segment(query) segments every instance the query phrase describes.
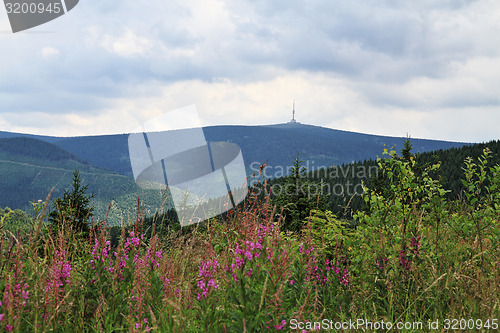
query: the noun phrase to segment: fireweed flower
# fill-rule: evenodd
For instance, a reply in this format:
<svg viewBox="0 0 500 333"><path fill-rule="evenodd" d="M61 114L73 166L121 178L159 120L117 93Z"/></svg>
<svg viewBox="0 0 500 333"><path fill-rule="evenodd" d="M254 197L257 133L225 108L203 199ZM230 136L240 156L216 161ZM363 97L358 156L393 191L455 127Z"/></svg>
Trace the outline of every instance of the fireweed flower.
<svg viewBox="0 0 500 333"><path fill-rule="evenodd" d="M124 250L125 254L129 253L131 249L131 244L134 248L138 248L140 244L140 239L143 239L143 235L142 233L139 240L139 237L135 237L135 235L134 231L131 231L129 234L130 237L127 237L125 242L124 245Z"/></svg>
<svg viewBox="0 0 500 333"><path fill-rule="evenodd" d="M96 269L96 265L99 261L100 262L105 264L108 260L109 258L109 254L111 250L111 245L109 240L105 242L101 245L101 243L99 239L95 238L94 247L93 245L92 252L92 258L90 262L91 264L92 269L94 270ZM102 250L101 248L102 245Z"/></svg>
<svg viewBox="0 0 500 333"><path fill-rule="evenodd" d="M388 262L389 259L386 257L382 257L384 258L378 258L377 263L378 268L383 269L387 266Z"/></svg>
<svg viewBox="0 0 500 333"><path fill-rule="evenodd" d="M65 251L60 251L56 250L55 258L54 263L51 270L51 277L52 281L47 280L48 283L46 287L46 291L52 290L52 286L59 287L63 287L65 283L70 283L70 279L72 267L69 261L65 260L66 255Z"/></svg>
<svg viewBox="0 0 500 333"><path fill-rule="evenodd" d="M344 285L344 286L348 286L349 284L349 276L347 272L347 269L344 269L344 271L341 277L340 278L340 283Z"/></svg>
<svg viewBox="0 0 500 333"><path fill-rule="evenodd" d="M321 281L321 277L319 276L319 272L321 271L318 267L318 265L317 258L313 255L314 247L312 246L309 248L304 249L304 243L301 243L299 247L299 253L301 253L304 258L306 263L307 263L307 272L305 277L305 281L307 281L316 282Z"/></svg>
<svg viewBox="0 0 500 333"><path fill-rule="evenodd" d="M217 289L218 285L214 278L214 274L218 271L217 270L219 263L217 260L209 261L202 263L202 265L199 269L199 275L202 279L198 282L198 286L202 292L197 295L197 300L200 300L202 297L207 298L210 290Z"/></svg>
<svg viewBox="0 0 500 333"><path fill-rule="evenodd" d="M240 255L241 255L248 260L252 260L254 258L258 258L260 255L262 248L262 246L260 242L256 242L256 243L248 241L247 240L244 244L245 248L244 249L240 248L240 244L238 242L236 245L235 254Z"/></svg>
<svg viewBox="0 0 500 333"><path fill-rule="evenodd" d="M148 248L147 254L147 258L149 261L152 267L159 267L159 260L163 259L162 258L162 249L159 249L161 250L155 252L153 256L152 252L155 251L150 248Z"/></svg>
<svg viewBox="0 0 500 333"><path fill-rule="evenodd" d="M342 285L347 286L349 285L349 275L347 269L341 269L339 262L330 261L327 257L325 264L326 270L326 272L330 271L334 273L338 276L339 281ZM324 284L325 284L330 281L326 278L324 278L323 283Z"/></svg>
<svg viewBox="0 0 500 333"><path fill-rule="evenodd" d="M309 254L314 250L314 246L312 246L309 248L304 250L304 243L301 243L299 249L299 253L302 253Z"/></svg>
<svg viewBox="0 0 500 333"><path fill-rule="evenodd" d="M0 307L3 303L7 308L7 312L10 312L9 309L17 309L18 311L25 307L29 298L29 292L27 291L28 287L29 287L27 283L22 284L18 283L13 285L11 284L6 284L4 293L3 302L4 303L0 302ZM5 315L3 312L0 316L0 322L4 319ZM16 316L13 317L16 318Z"/></svg>
<svg viewBox="0 0 500 333"><path fill-rule="evenodd" d="M279 325L274 325L274 328L277 330L282 330L286 325L286 320L282 320L281 324Z"/></svg>
<svg viewBox="0 0 500 333"><path fill-rule="evenodd" d="M126 267L127 259L128 261L128 256L129 255L125 254L121 256L120 257L116 251L114 254L118 262L118 270L117 275L119 280L122 281L124 280L122 272L124 271L122 270Z"/></svg>
<svg viewBox="0 0 500 333"><path fill-rule="evenodd" d="M72 268L70 262L66 259L67 253L63 250L57 250L48 269L48 276L45 283L46 300L45 305L49 312L56 311L60 312L65 311L60 308L64 303L65 297L65 286L70 283ZM51 317L48 313L43 317L46 322Z"/></svg>
<svg viewBox="0 0 500 333"><path fill-rule="evenodd" d="M420 245L419 241L421 237L420 235L415 238L414 236L411 240L410 248L410 252L415 255L418 255L419 253L420 247L421 249L421 243Z"/></svg>
<svg viewBox="0 0 500 333"><path fill-rule="evenodd" d="M258 241L260 243L262 243L265 238L270 235L273 230L274 225L265 226L259 223L257 231Z"/></svg>
<svg viewBox="0 0 500 333"><path fill-rule="evenodd" d="M3 298L0 302L0 307L4 306L5 313L0 313L0 321L3 321L6 312L7 316L7 322L10 322L9 316L12 316L15 323L17 318L22 315L29 299L29 285L25 281L23 269L24 265L20 257L18 257L15 264L12 268L12 273L7 275L3 292Z"/></svg>
<svg viewBox="0 0 500 333"><path fill-rule="evenodd" d="M226 271L230 271L234 281L236 282L237 280L236 270L241 268L245 264L245 260L250 261L260 257L263 248L260 240L255 242L248 241L243 242L243 247L240 246L240 242L236 242L236 247L234 251L235 254L234 261L231 265L226 267ZM257 230L260 234L259 239L267 236L270 228L261 227ZM253 269L251 269L247 272L248 276L251 276L253 272ZM268 260L269 258L272 253L268 253Z"/></svg>
<svg viewBox="0 0 500 333"><path fill-rule="evenodd" d="M403 268L408 269L410 269L411 265L411 260L407 258L405 252L402 250L400 250L400 264Z"/></svg>

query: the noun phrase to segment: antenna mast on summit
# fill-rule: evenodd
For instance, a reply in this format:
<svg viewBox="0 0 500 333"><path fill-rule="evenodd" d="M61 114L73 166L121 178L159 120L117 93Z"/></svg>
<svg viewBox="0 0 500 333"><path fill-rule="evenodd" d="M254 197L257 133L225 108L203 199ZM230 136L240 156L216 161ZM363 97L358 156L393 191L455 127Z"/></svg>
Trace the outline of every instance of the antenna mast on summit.
<svg viewBox="0 0 500 333"><path fill-rule="evenodd" d="M289 124L298 124L298 123L295 119L295 99L293 102L292 117L292 119L287 123Z"/></svg>

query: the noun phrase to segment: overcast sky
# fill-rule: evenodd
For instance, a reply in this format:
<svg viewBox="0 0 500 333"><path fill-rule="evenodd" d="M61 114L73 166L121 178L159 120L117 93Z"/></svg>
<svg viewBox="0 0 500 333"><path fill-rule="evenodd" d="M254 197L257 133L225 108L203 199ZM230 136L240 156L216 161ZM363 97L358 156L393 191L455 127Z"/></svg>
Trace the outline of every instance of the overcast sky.
<svg viewBox="0 0 500 333"><path fill-rule="evenodd" d="M473 142L500 139L500 0L378 0L229 0L225 1L203 0L81 0L74 9L60 18L22 33L12 34L5 9L0 6L0 130L63 136L130 132L148 119L187 105L196 104L203 125L257 125L287 122L291 117L292 101L296 101L296 119L303 123L345 130L384 135L403 136Z"/></svg>

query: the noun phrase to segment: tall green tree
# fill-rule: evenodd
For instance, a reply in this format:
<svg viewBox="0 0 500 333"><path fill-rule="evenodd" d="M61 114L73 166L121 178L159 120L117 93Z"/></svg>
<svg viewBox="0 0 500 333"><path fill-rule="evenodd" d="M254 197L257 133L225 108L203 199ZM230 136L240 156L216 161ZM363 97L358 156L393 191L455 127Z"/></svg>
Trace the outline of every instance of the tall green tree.
<svg viewBox="0 0 500 333"><path fill-rule="evenodd" d="M412 152L413 146L411 142L411 138L407 133L407 137L404 139L403 140L403 148L401 151L401 157L404 162L410 162L412 157L416 157L415 156Z"/></svg>
<svg viewBox="0 0 500 333"><path fill-rule="evenodd" d="M277 206L282 208L284 217L282 229L295 232L299 232L304 225L304 221L310 214L311 210L318 209L323 210L326 206L325 197L322 192L322 184L317 184L310 181L307 174L307 168L303 165L304 161L299 159L299 154L294 160L290 175L285 183L280 186L275 202Z"/></svg>
<svg viewBox="0 0 500 333"><path fill-rule="evenodd" d="M78 170L73 171L73 181L71 190L64 190L64 194L62 198L58 198L54 200L52 210L49 215L49 220L54 227L59 228L66 226L72 227L73 231L87 235L89 232L89 219L91 219L94 213L94 208L92 205L93 193L89 195L86 193L88 189L88 185L82 185L82 181Z"/></svg>

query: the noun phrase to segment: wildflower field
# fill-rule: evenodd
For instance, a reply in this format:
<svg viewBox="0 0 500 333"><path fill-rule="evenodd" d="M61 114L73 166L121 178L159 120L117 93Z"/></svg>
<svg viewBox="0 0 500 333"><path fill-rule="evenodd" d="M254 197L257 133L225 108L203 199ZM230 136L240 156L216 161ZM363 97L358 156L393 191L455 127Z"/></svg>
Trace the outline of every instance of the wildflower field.
<svg viewBox="0 0 500 333"><path fill-rule="evenodd" d="M458 331L497 331L500 317L500 166L488 166L489 151L478 161L467 160L463 167L465 190L462 197L454 201L446 200L446 193L434 175L440 165L416 169L413 160L403 161L390 152L378 164L385 179L384 190L366 189L364 199L368 208L355 214L352 221L340 220L329 211L311 210L300 232L291 232L284 229L282 210L267 196L250 192L245 204L222 219L214 219L161 237L152 232L147 238L139 206L134 225L123 230L117 246L112 248L109 231L104 224L91 228L90 237L82 238L69 227L52 232L45 228L43 206L37 206L29 235L3 230L0 245L0 329L9 332L228 332L313 331L319 328L335 331L375 331L378 327L341 325L350 322L393 323L392 330L401 332L430 331L428 324L439 321L436 332L449 331L454 319ZM396 323L422 323L423 327L407 325L397 328Z"/></svg>

